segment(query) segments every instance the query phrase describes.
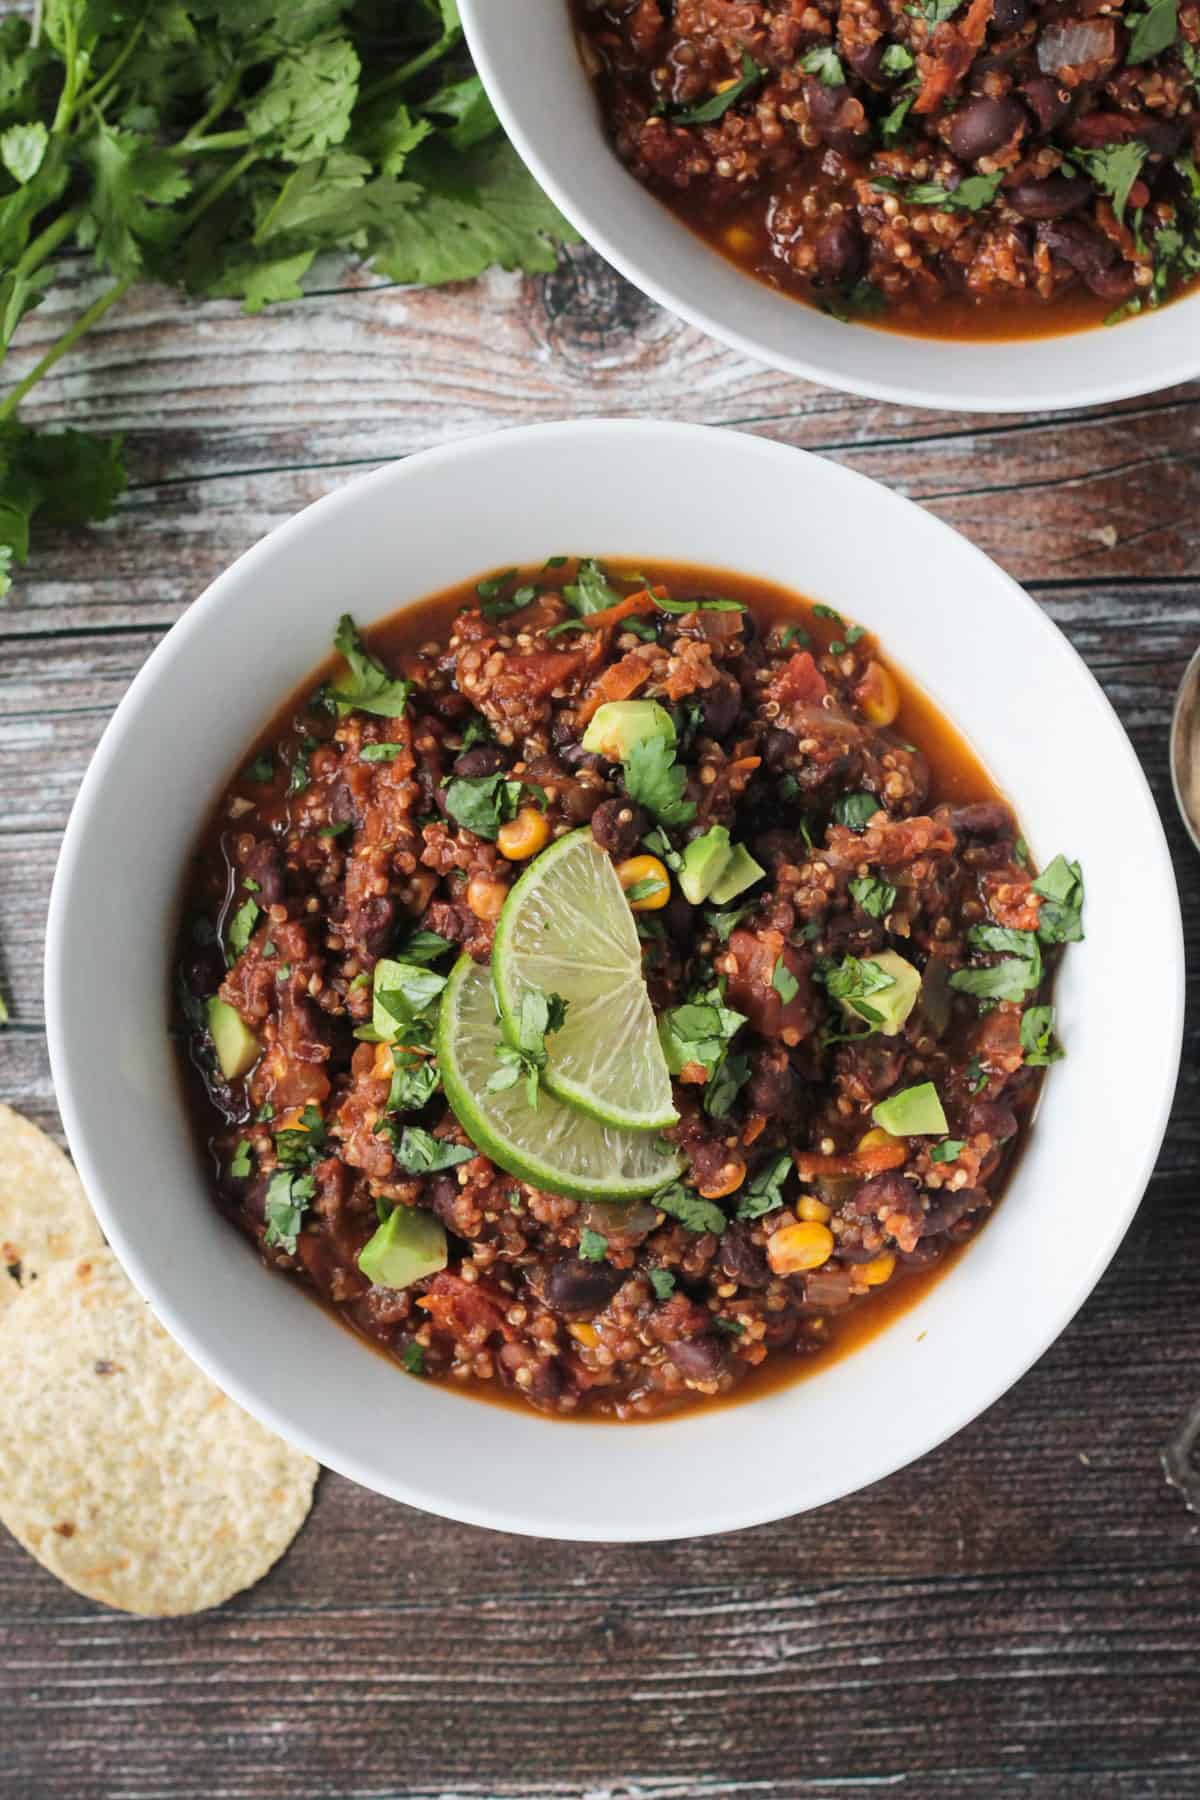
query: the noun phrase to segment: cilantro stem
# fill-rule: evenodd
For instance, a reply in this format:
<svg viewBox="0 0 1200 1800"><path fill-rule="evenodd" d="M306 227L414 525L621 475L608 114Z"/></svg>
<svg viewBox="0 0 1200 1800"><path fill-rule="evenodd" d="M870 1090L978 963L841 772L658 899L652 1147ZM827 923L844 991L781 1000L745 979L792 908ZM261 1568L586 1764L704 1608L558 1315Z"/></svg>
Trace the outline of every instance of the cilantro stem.
<svg viewBox="0 0 1200 1800"><path fill-rule="evenodd" d="M206 133L211 125L227 110L236 97L240 87L243 71L236 68L220 86L210 106L189 131L186 137L173 147L173 153L180 152Z"/></svg>
<svg viewBox="0 0 1200 1800"><path fill-rule="evenodd" d="M20 382L7 395L0 405L0 421L11 418L26 395L72 347L114 304L122 298L134 281L135 276L131 274L124 277L94 302L56 342Z"/></svg>
<svg viewBox="0 0 1200 1800"><path fill-rule="evenodd" d="M181 235L187 231L203 214L212 205L224 194L259 157L260 152L256 145L252 145L244 153L224 170L203 192L181 220Z"/></svg>
<svg viewBox="0 0 1200 1800"><path fill-rule="evenodd" d="M455 30L444 34L442 38L422 52L372 85L361 91L358 97L358 105L364 105L404 85L443 56L460 34Z"/></svg>
<svg viewBox="0 0 1200 1800"><path fill-rule="evenodd" d="M65 67L64 83L50 130L56 134L65 130L75 109L75 100L78 78L78 44L75 20L71 13L67 12L64 19L64 32L65 42L62 54Z"/></svg>
<svg viewBox="0 0 1200 1800"><path fill-rule="evenodd" d="M74 208L63 213L31 241L16 264L14 273L19 277L28 276L74 231L82 217L82 208Z"/></svg>
<svg viewBox="0 0 1200 1800"><path fill-rule="evenodd" d="M147 18L144 13L131 31L122 49L104 74L78 98L76 110L88 105L95 105L98 99L110 90L125 64L137 46L146 26Z"/></svg>
<svg viewBox="0 0 1200 1800"><path fill-rule="evenodd" d="M192 134L168 149L167 154L176 157L184 157L199 153L240 148L254 141L252 133L246 128L205 136Z"/></svg>

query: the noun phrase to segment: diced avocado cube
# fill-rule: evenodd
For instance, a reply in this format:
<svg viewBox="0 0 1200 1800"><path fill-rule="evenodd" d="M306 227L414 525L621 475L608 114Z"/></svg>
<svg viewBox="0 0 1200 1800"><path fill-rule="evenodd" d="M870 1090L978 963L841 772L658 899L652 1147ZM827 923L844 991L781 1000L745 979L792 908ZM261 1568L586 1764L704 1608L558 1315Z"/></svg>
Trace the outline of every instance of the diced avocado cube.
<svg viewBox="0 0 1200 1800"><path fill-rule="evenodd" d="M948 1128L944 1111L935 1086L927 1081L896 1093L874 1107L872 1113L874 1123L895 1136L943 1135Z"/></svg>
<svg viewBox="0 0 1200 1800"><path fill-rule="evenodd" d="M608 702L599 707L587 727L582 742L583 751L601 755L610 761L626 762L635 743L658 736L673 744L676 738L675 727L669 713L654 700Z"/></svg>
<svg viewBox="0 0 1200 1800"><path fill-rule="evenodd" d="M363 1248L358 1257L359 1270L375 1285L382 1288L401 1289L446 1267L448 1259L446 1233L441 1223L429 1213L399 1203Z"/></svg>
<svg viewBox="0 0 1200 1800"><path fill-rule="evenodd" d="M716 904L723 905L736 897L764 876L765 871L742 845L734 845L729 859L716 882L709 891L708 898Z"/></svg>
<svg viewBox="0 0 1200 1800"><path fill-rule="evenodd" d="M680 887L686 899L693 905L701 905L713 892L716 884L727 868L731 857L729 832L724 826L714 825L701 836L691 841L685 848L678 878Z"/></svg>
<svg viewBox="0 0 1200 1800"><path fill-rule="evenodd" d="M246 1074L258 1060L263 1048L258 1038L244 1023L236 1010L215 995L207 1004L207 1022L221 1072L227 1081L235 1080Z"/></svg>
<svg viewBox="0 0 1200 1800"><path fill-rule="evenodd" d="M842 1002L844 1010L852 1016L870 1024L884 1036L894 1036L899 1033L914 1007L921 988L921 975L915 967L893 950L886 949L862 960L866 964L875 966L891 979L891 985L873 992L860 1003L848 1000Z"/></svg>

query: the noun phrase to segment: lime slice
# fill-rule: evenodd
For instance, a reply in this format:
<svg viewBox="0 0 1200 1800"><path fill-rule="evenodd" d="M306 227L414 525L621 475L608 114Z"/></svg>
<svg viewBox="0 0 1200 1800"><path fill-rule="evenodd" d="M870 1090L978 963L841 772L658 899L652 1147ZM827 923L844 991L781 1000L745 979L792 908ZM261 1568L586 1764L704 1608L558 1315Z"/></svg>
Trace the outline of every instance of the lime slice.
<svg viewBox="0 0 1200 1800"><path fill-rule="evenodd" d="M604 1123L636 1130L660 1130L677 1120L669 1077L643 975L641 950L634 919L612 863L585 828L563 837L535 859L515 884L503 908L495 936L493 970L498 1002L508 1036L528 986L559 995L569 1004L564 1025L547 1040L548 1063L543 1080L552 1093Z"/></svg>
<svg viewBox="0 0 1200 1800"><path fill-rule="evenodd" d="M500 1036L489 970L463 955L455 966L442 997L437 1042L439 1064L449 1105L475 1145L505 1171L537 1187L573 1198L626 1202L649 1194L676 1178L679 1160L654 1134L611 1128L540 1091L536 1110L528 1105L523 1082L499 1092L487 1092L486 1082L496 1068L495 1049Z"/></svg>

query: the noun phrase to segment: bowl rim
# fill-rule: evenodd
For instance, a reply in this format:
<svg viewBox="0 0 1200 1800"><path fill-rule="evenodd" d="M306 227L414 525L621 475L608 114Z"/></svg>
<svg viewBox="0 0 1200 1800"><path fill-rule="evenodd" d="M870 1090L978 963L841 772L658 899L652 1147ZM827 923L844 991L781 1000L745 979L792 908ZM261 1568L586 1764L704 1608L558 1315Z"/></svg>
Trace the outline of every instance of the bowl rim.
<svg viewBox="0 0 1200 1800"><path fill-rule="evenodd" d="M172 1337L224 1392L277 1434L356 1483L457 1522L529 1536L580 1542L652 1542L749 1528L794 1514L772 1499L673 1524L632 1528L615 1506L602 1525L580 1527L566 1514L555 1515L550 1529L497 1502L482 1506L457 1500L451 1474L424 1483L410 1476L383 1480L356 1455L332 1452L324 1433L264 1396L253 1377L158 1291L133 1234L109 1201L73 1086L70 1050L72 985L63 943L86 841L88 811L129 736L137 732L142 696L186 665L193 639L242 592L246 580L283 542L305 535L340 510L354 510L371 492L405 480L405 470L449 465L495 454L511 444L537 439L571 441L609 436L650 440L737 440L741 452L786 464L801 480L805 463L821 463L850 488L865 488L904 510L917 504L844 465L773 440L727 428L651 420L599 419L534 424L475 436L435 447L353 478L293 514L241 554L209 584L153 650L114 711L89 764L68 820L54 876L47 920L44 993L51 1071L67 1137L101 1226L130 1278ZM898 1458L889 1451L865 1480L830 1472L800 1509L806 1511L854 1493L924 1457L976 1419L1022 1378L1075 1318L1117 1251L1153 1174L1172 1109L1183 1039L1185 962L1182 923L1173 866L1152 791L1125 729L1088 665L1030 595L979 548L925 509L916 507L932 528L949 533L992 583L999 579L1042 637L1074 658L1110 723L1156 830L1158 872L1144 864L1140 873L1162 885L1172 923L1170 942L1159 947L1174 977L1162 999L1168 1027L1159 1040L1164 1077L1155 1110L1144 1126L1145 1150L1123 1202L1109 1211L1104 1232L1074 1266L1069 1302L1057 1305L1019 1358L973 1385L970 1396L931 1428L915 1432ZM671 1431L695 1412L639 1423L638 1432ZM571 1432L611 1435L612 1424L572 1421ZM546 1431L564 1431L562 1422L531 1414Z"/></svg>
<svg viewBox="0 0 1200 1800"><path fill-rule="evenodd" d="M1055 412L1110 404L1167 390L1200 377L1200 288L1173 301L1163 312L1189 306L1198 310L1192 350L1181 348L1164 369L1150 368L1154 357L1140 359L1145 373L1134 372L1123 379L1102 377L1103 357L1096 356L1097 375L1067 387L1042 386L1035 394L1016 391L1010 396L974 389L969 376L960 382L957 369L954 395L946 396L916 380L866 378L846 372L825 358L781 352L721 317L628 252L581 195L573 164L565 160L561 167L548 161L538 148L497 69L487 41L489 0L458 0L467 44L493 107L510 141L537 182L585 241L634 286L677 317L745 357L826 387L864 398L955 413L1006 414ZM937 339L900 332L874 333L894 338L899 362L917 346L952 345L961 358L1004 341L1017 348L1028 339L997 340ZM1101 326L1034 339L1050 343L1095 337ZM1144 314L1141 320L1125 321L1125 329L1136 329L1158 315ZM747 283L762 287L751 275L740 272ZM801 312L804 302L789 300ZM727 262L711 248L711 257Z"/></svg>

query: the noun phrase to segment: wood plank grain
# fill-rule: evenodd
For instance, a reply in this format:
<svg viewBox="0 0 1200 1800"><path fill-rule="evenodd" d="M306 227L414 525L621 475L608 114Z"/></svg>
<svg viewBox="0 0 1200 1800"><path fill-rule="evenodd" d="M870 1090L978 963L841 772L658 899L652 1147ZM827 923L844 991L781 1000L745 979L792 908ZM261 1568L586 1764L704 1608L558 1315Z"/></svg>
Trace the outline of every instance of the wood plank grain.
<svg viewBox="0 0 1200 1800"><path fill-rule="evenodd" d="M920 1800L1177 1800L1199 1791L1200 1527L1161 1480L1157 1449L1200 1379L1200 1277L1193 1196L1200 1153L1200 1053L1194 976L1185 1064L1160 1168L1115 1263L1073 1325L1019 1386L953 1441L876 1488L805 1518L719 1539L617 1549L528 1542L425 1517L325 1475L312 1521L268 1580L214 1616L150 1624L108 1614L70 1595L0 1535L0 1692L10 1726L0 1788L8 1800L522 1800L860 1800L892 1789ZM15 1027L0 1034L0 1096L58 1130L41 1020L43 921L60 835L82 772L113 706L154 643L209 579L261 533L360 468L474 431L544 418L652 413L752 430L831 455L923 501L1028 582L1104 684L1147 769L1178 863L1189 949L1200 945L1200 867L1174 818L1163 749L1171 695L1200 627L1200 385L1082 415L987 420L884 406L794 382L740 359L663 314L582 248L540 282L502 275L435 295L394 288L346 265L326 264L304 303L257 318L141 288L38 390L29 416L127 431L134 488L109 528L50 536L0 607L0 990L12 999ZM27 324L8 369L19 374L94 290L78 260Z"/></svg>

